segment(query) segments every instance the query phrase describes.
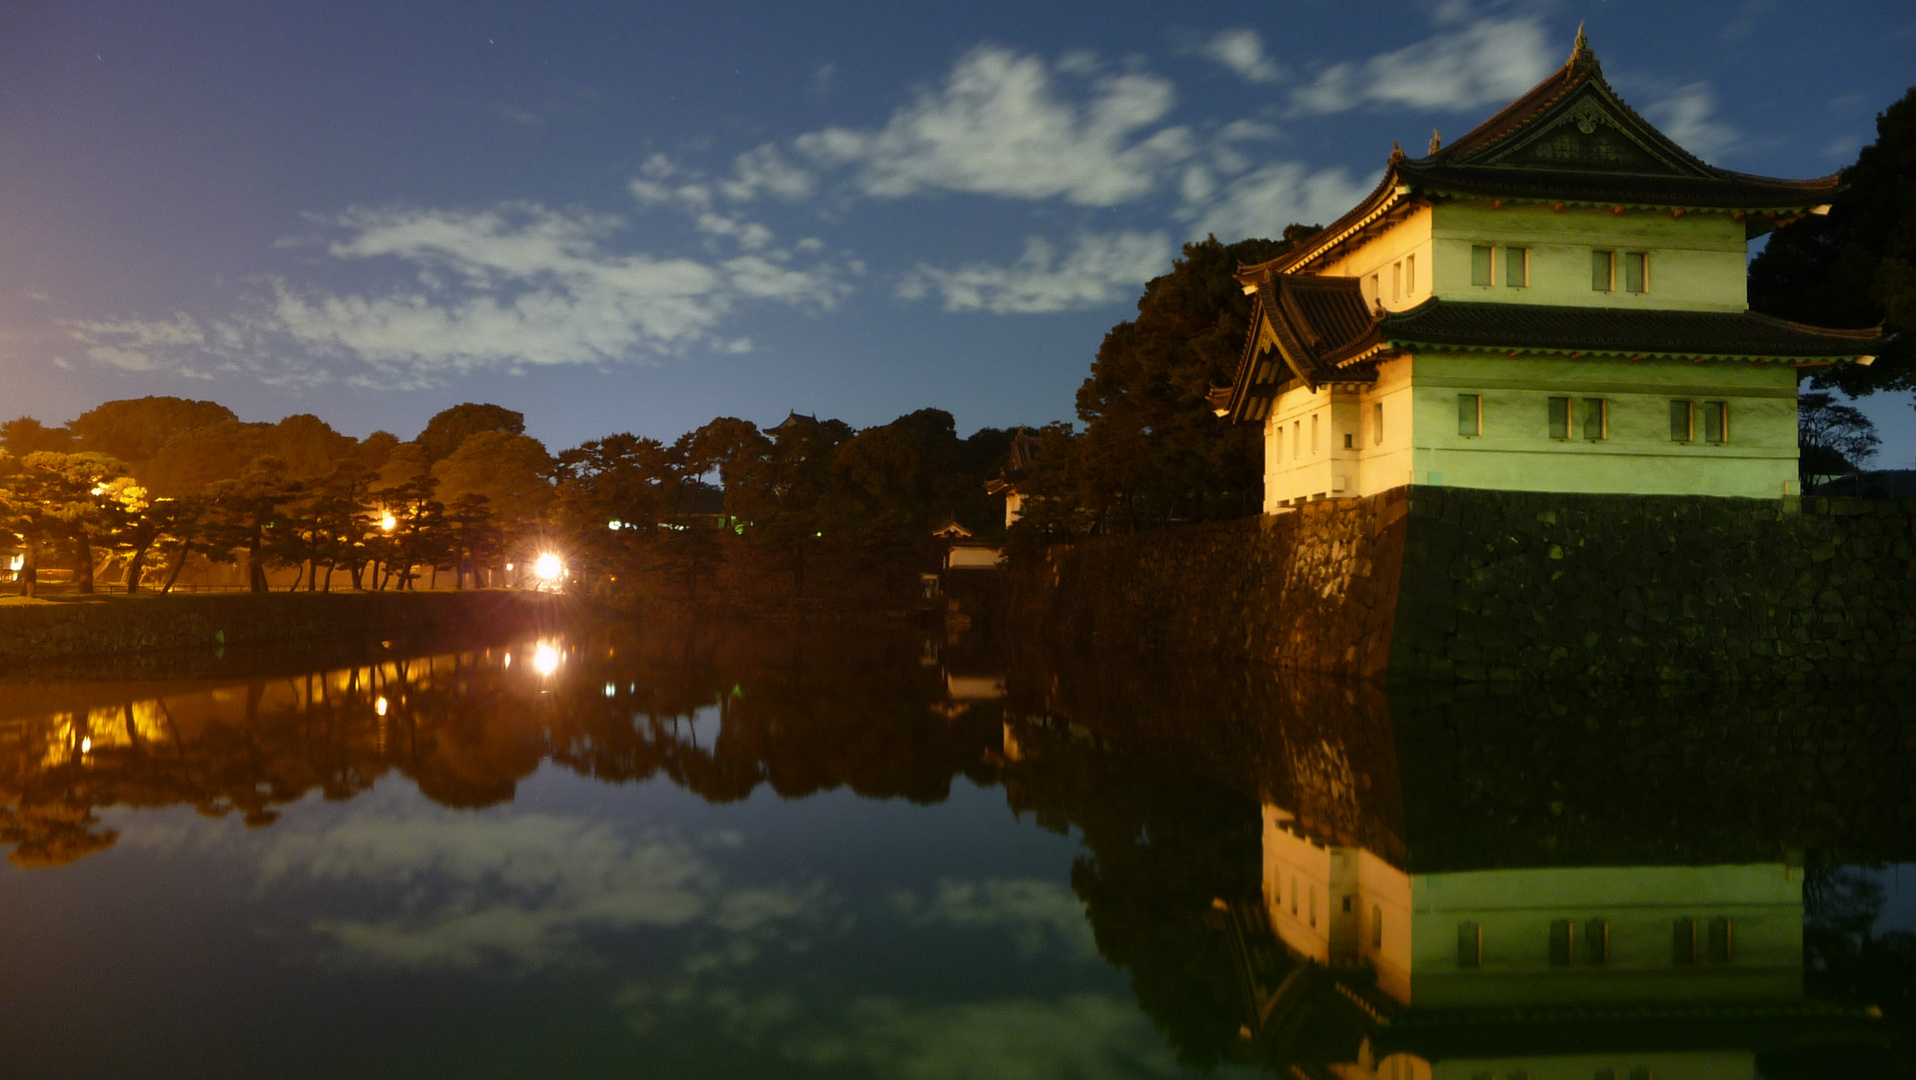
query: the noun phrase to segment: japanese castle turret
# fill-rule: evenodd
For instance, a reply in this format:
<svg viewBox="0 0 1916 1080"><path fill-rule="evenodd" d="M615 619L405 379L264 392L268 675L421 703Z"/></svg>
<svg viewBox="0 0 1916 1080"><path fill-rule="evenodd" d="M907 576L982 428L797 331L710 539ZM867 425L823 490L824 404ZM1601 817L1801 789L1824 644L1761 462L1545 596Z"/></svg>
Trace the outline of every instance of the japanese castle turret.
<svg viewBox="0 0 1916 1080"><path fill-rule="evenodd" d="M1255 298L1250 335L1232 386L1212 393L1220 417L1263 426L1265 512L1321 499L1365 495L1411 484L1536 491L1776 497L1793 492L1797 476L1797 378L1802 367L1869 362L1884 343L1880 330L1833 330L1786 322L1747 309L1747 243L1801 215L1825 213L1841 177L1798 181L1751 176L1710 166L1652 127L1611 89L1581 32L1567 65L1468 134L1415 160L1394 150L1382 181L1359 206L1274 261L1240 267L1239 280Z"/></svg>

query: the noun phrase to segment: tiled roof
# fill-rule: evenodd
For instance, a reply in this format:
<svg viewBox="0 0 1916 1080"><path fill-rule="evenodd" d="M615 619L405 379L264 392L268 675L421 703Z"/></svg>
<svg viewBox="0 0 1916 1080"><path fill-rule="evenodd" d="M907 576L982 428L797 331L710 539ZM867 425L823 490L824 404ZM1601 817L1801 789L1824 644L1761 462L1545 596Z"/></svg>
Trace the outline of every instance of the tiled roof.
<svg viewBox="0 0 1916 1080"><path fill-rule="evenodd" d="M1448 164L1426 160L1401 162L1396 169L1397 180L1419 192L1632 207L1719 209L1752 213L1796 209L1830 202L1840 185L1839 174L1812 180L1782 180L1717 170L1707 177L1588 171L1570 173L1560 169Z"/></svg>
<svg viewBox="0 0 1916 1080"><path fill-rule="evenodd" d="M1381 321L1381 335L1396 347L1441 346L1453 348L1556 352L1609 356L1667 356L1791 360L1847 360L1879 352L1886 342L1880 329L1834 330L1798 324L1752 312L1702 312L1431 300L1409 310L1390 314Z"/></svg>
<svg viewBox="0 0 1916 1080"><path fill-rule="evenodd" d="M1376 377L1370 358L1386 346L1376 315L1366 305L1359 280L1350 277L1268 274L1259 279L1247 342L1232 386L1212 389L1209 399L1215 411L1234 420L1260 421L1279 389L1296 377L1313 387L1330 382L1368 382ZM1275 355L1265 348L1267 332L1275 344Z"/></svg>
<svg viewBox="0 0 1916 1080"><path fill-rule="evenodd" d="M1727 359L1803 363L1850 361L1877 354L1887 343L1881 329L1837 330L1807 326L1751 312L1710 312L1432 300L1409 310L1380 315L1365 311L1357 278L1267 274L1260 282L1251 331L1232 386L1212 389L1209 399L1214 411L1233 422L1261 422L1277 394L1295 378L1313 387L1331 383L1367 383L1375 380L1377 358L1403 351L1488 351L1530 354L1553 353L1575 358Z"/></svg>
<svg viewBox="0 0 1916 1080"><path fill-rule="evenodd" d="M1408 210L1436 199L1459 197L1524 200L1597 206L1733 212L1752 238L1831 200L1841 186L1840 174L1806 180L1760 177L1717 168L1689 153L1635 112L1603 78L1601 67L1580 33L1571 60L1528 92L1448 146L1434 142L1429 156L1413 159L1394 149L1383 179L1360 204L1307 242L1269 262L1240 267L1239 278L1248 284L1265 272L1289 272L1359 239Z"/></svg>

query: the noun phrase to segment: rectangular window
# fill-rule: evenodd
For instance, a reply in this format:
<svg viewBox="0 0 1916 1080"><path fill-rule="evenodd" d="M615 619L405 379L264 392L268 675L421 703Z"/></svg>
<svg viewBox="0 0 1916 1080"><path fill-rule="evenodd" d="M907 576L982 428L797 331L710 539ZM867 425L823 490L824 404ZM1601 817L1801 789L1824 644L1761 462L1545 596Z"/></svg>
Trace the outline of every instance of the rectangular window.
<svg viewBox="0 0 1916 1080"><path fill-rule="evenodd" d="M1585 926L1583 936L1583 956L1586 963L1601 965L1607 963L1610 957L1610 939L1608 921L1601 919L1590 919Z"/></svg>
<svg viewBox="0 0 1916 1080"><path fill-rule="evenodd" d="M1687 443L1694 441L1694 417L1693 402L1686 400L1671 400L1669 404L1670 410L1670 437L1672 442Z"/></svg>
<svg viewBox="0 0 1916 1080"><path fill-rule="evenodd" d="M1381 445L1383 434L1384 412L1382 402L1372 404L1372 432L1374 444Z"/></svg>
<svg viewBox="0 0 1916 1080"><path fill-rule="evenodd" d="M1572 414L1571 399L1567 397L1550 397L1548 404L1548 423L1549 437L1556 439L1568 439L1572 437Z"/></svg>
<svg viewBox="0 0 1916 1080"><path fill-rule="evenodd" d="M1732 920L1726 917L1711 918L1708 927L1708 938L1709 960L1714 963L1727 963L1733 961L1734 949Z"/></svg>
<svg viewBox="0 0 1916 1080"><path fill-rule="evenodd" d="M1616 254L1612 251L1596 250L1592 252L1592 290L1602 292L1612 292L1615 287L1614 262Z"/></svg>
<svg viewBox="0 0 1916 1080"><path fill-rule="evenodd" d="M1292 450L1291 456L1294 461L1301 455L1301 421L1294 421L1292 428Z"/></svg>
<svg viewBox="0 0 1916 1080"><path fill-rule="evenodd" d="M1411 254L1404 259L1405 271L1405 283L1406 295L1414 295L1416 290L1415 255Z"/></svg>
<svg viewBox="0 0 1916 1080"><path fill-rule="evenodd" d="M1483 958L1483 938L1481 924L1476 922L1461 922L1458 929L1457 958L1459 968L1473 968L1482 966Z"/></svg>
<svg viewBox="0 0 1916 1080"><path fill-rule="evenodd" d="M1643 293L1648 291L1648 254L1643 252L1626 252L1624 256L1624 287L1626 292L1635 293Z"/></svg>
<svg viewBox="0 0 1916 1080"><path fill-rule="evenodd" d="M1298 915L1299 911L1297 895L1299 886L1297 877L1294 873L1291 878L1290 901L1290 914L1294 918Z"/></svg>
<svg viewBox="0 0 1916 1080"><path fill-rule="evenodd" d="M1344 433L1343 440L1344 449L1354 449L1355 437L1352 433Z"/></svg>
<svg viewBox="0 0 1916 1080"><path fill-rule="evenodd" d="M1382 299L1380 282L1378 274L1372 274L1367 279L1369 296L1373 306L1381 305Z"/></svg>
<svg viewBox="0 0 1916 1080"><path fill-rule="evenodd" d="M1310 418L1310 452L1314 456L1318 453L1319 441L1318 437L1319 421L1318 414L1313 413Z"/></svg>
<svg viewBox="0 0 1916 1080"><path fill-rule="evenodd" d="M1343 896L1343 911L1350 914L1353 910L1354 897L1350 895Z"/></svg>
<svg viewBox="0 0 1916 1080"><path fill-rule="evenodd" d="M1596 441L1607 439L1607 400L1599 398L1581 399L1581 435L1585 440Z"/></svg>
<svg viewBox="0 0 1916 1080"><path fill-rule="evenodd" d="M1492 284L1493 252L1490 246L1472 246L1472 284L1487 286Z"/></svg>
<svg viewBox="0 0 1916 1080"><path fill-rule="evenodd" d="M1459 394L1458 399L1458 433L1463 436L1477 436L1482 434L1482 396L1474 394Z"/></svg>
<svg viewBox="0 0 1916 1080"><path fill-rule="evenodd" d="M1570 965L1574 956L1574 924L1568 920L1555 920L1550 924L1548 950L1549 963L1553 965Z"/></svg>
<svg viewBox="0 0 1916 1080"><path fill-rule="evenodd" d="M1402 261L1393 264L1392 281L1392 298L1394 302L1401 301L1404 288L1404 267Z"/></svg>
<svg viewBox="0 0 1916 1080"><path fill-rule="evenodd" d="M1381 949L1383 942L1383 918L1380 905L1373 905L1372 914L1372 923L1371 944L1373 949Z"/></svg>
<svg viewBox="0 0 1916 1080"><path fill-rule="evenodd" d="M1692 964L1698 961L1698 946L1697 921L1693 918L1678 918L1673 923L1673 962L1679 964Z"/></svg>
<svg viewBox="0 0 1916 1080"><path fill-rule="evenodd" d="M1509 287L1527 287L1529 283L1528 274L1528 249L1520 247L1505 247L1504 252L1504 265L1503 284Z"/></svg>
<svg viewBox="0 0 1916 1080"><path fill-rule="evenodd" d="M1309 892L1308 901L1308 920L1311 927L1317 926L1317 893L1313 886Z"/></svg>
<svg viewBox="0 0 1916 1080"><path fill-rule="evenodd" d="M1704 435L1704 441L1708 443L1727 443L1729 430L1727 402L1717 401L1707 401L1702 403Z"/></svg>

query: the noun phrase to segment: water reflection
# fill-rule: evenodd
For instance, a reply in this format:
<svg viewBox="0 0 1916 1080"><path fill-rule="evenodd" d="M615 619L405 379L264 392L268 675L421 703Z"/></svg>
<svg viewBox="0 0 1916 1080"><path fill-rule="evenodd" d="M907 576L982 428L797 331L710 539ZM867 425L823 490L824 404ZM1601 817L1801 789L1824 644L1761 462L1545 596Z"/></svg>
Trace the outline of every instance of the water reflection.
<svg viewBox="0 0 1916 1080"><path fill-rule="evenodd" d="M0 923L0 980L42 984L43 1013L13 1018L9 1046L39 1046L49 1073L80 1043L58 1040L67 967L110 945L103 924L142 940L198 917L251 928L198 938L246 977L193 988L233 1009L339 993L313 1072L403 1073L361 1008L496 1011L472 1046L629 1061L684 1075L1151 1075L1235 1067L1314 1077L1781 1077L1906 1068L1916 940L1876 926L1885 898L1867 865L1916 859L1907 777L1916 752L1904 703L1849 695L1423 695L1187 665L1110 665L891 635L655 634L616 628L270 678L17 685L0 690L0 838L13 846L2 900L34 929ZM121 979L129 1005L150 1010L183 976L174 968ZM364 1060L342 1060L340 1029L366 1033ZM574 998L564 1024L533 1019L549 1001ZM60 959L29 963L38 937L60 941ZM485 975L456 989L432 979L450 971Z"/></svg>

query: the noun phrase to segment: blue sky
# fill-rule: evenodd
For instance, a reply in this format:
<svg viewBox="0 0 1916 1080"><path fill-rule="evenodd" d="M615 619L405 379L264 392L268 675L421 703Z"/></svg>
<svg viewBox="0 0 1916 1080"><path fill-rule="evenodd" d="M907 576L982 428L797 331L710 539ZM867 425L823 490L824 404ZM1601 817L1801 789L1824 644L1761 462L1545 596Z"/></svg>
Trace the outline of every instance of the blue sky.
<svg viewBox="0 0 1916 1080"><path fill-rule="evenodd" d="M1377 178L1394 139L1419 152L1435 129L1458 136L1563 62L1580 19L1613 82L1638 109L1708 161L1738 170L1797 177L1835 172L1873 137L1873 117L1916 79L1916 10L1903 3L1292 3L923 5L137 2L15 0L0 7L0 413L61 422L104 399L160 392L221 400L250 420L312 411L355 436L383 427L410 437L434 411L464 400L492 400L526 412L531 433L558 447L621 429L668 439L719 414L772 423L791 408L871 425L924 405L950 409L962 429L1064 419L1101 338L1188 238L1266 235L1340 214ZM1880 465L1916 460L1916 426L1906 396L1869 405L1897 423Z"/></svg>

